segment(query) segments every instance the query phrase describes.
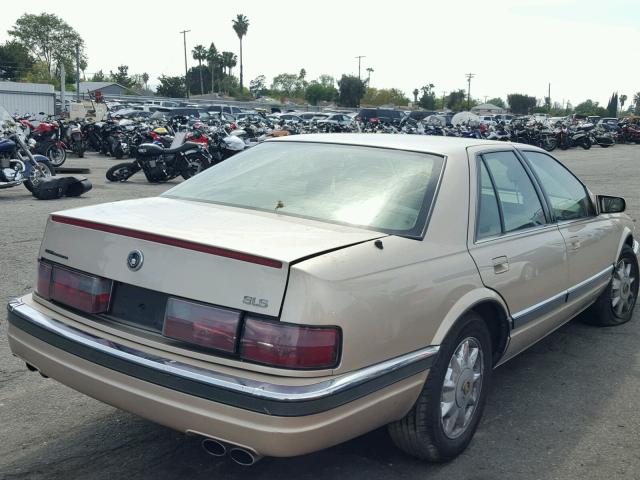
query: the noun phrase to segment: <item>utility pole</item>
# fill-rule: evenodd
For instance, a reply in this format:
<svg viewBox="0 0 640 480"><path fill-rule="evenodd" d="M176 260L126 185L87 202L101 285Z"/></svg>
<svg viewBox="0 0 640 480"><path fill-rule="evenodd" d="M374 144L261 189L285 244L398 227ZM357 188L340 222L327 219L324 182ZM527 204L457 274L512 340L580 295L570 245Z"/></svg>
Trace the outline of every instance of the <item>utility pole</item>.
<svg viewBox="0 0 640 480"><path fill-rule="evenodd" d="M442 109L444 113L445 107L445 97L448 92L444 91L442 93Z"/></svg>
<svg viewBox="0 0 640 480"><path fill-rule="evenodd" d="M79 104L80 101L80 70L79 63L80 59L79 48L79 44L75 44L76 54L76 99Z"/></svg>
<svg viewBox="0 0 640 480"><path fill-rule="evenodd" d="M487 101L488 96L486 95L482 96L484 97L484 102L486 105Z"/></svg>
<svg viewBox="0 0 640 480"><path fill-rule="evenodd" d="M188 75L187 58L186 37L186 33L190 33L190 30L184 30L179 33L183 35L184 45L184 52L185 74L185 78L186 96L187 100L189 97L189 90Z"/></svg>
<svg viewBox="0 0 640 480"><path fill-rule="evenodd" d="M548 88L548 96L549 114L551 111L551 105L552 107L551 98L551 85L549 81Z"/></svg>
<svg viewBox="0 0 640 480"><path fill-rule="evenodd" d="M470 89L471 79L476 75L472 73L469 73L465 75L468 81L468 97L467 101L468 105L468 110L470 111L471 108L470 103Z"/></svg>
<svg viewBox="0 0 640 480"><path fill-rule="evenodd" d="M65 80L65 70L64 63L60 61L60 72L61 76L60 80L61 114L62 115L63 115L66 109L65 100L66 102L65 95L66 91Z"/></svg>
<svg viewBox="0 0 640 480"><path fill-rule="evenodd" d="M357 56L354 58L358 59L358 77L360 81L361 79L361 60L362 58L366 58L366 56L365 56L359 55L361 56Z"/></svg>

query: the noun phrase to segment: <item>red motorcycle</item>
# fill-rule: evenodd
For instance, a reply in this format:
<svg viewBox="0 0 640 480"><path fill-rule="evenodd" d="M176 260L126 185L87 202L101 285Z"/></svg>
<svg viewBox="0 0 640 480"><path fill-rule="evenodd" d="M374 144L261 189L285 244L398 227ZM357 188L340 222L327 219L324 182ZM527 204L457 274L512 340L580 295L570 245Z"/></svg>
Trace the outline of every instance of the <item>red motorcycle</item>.
<svg viewBox="0 0 640 480"><path fill-rule="evenodd" d="M32 152L46 156L54 167L60 167L66 160L67 155L66 153L67 147L61 139L60 130L60 126L57 121L44 122L40 122L36 125L28 120L24 119L19 122L28 129L30 138L36 142L31 148Z"/></svg>
<svg viewBox="0 0 640 480"><path fill-rule="evenodd" d="M636 123L623 123L621 126L620 134L619 136L623 142L628 143L640 143L640 126Z"/></svg>

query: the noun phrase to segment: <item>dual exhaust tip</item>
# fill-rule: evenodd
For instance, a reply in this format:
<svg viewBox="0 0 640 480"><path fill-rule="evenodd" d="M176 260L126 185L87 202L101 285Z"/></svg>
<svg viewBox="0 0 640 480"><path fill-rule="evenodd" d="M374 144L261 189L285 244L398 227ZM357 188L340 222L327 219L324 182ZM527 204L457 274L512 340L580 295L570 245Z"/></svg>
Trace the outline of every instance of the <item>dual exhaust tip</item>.
<svg viewBox="0 0 640 480"><path fill-rule="evenodd" d="M236 463L243 466L251 466L258 462L262 457L256 453L243 447L231 445L227 445L214 439L206 438L202 442L202 448L209 454L215 457L222 457L227 455Z"/></svg>

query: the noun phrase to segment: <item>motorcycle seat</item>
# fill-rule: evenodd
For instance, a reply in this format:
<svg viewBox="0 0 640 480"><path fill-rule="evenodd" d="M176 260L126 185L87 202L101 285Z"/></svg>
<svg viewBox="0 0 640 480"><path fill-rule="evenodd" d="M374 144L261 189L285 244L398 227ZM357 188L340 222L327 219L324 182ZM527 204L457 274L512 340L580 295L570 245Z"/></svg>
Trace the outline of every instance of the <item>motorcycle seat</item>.
<svg viewBox="0 0 640 480"><path fill-rule="evenodd" d="M185 152L192 149L201 147L199 143L191 142L185 142L185 143L179 146L180 147L164 149L162 153L167 155Z"/></svg>

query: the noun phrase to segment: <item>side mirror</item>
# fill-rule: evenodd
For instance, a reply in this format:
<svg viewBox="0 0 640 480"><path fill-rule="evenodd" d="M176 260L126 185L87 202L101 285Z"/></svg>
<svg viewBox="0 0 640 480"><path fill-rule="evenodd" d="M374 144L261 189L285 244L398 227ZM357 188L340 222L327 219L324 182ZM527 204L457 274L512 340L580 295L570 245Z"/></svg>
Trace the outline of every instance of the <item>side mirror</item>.
<svg viewBox="0 0 640 480"><path fill-rule="evenodd" d="M621 197L608 196L602 195L598 195L597 200L600 213L620 213L626 211L626 201Z"/></svg>

